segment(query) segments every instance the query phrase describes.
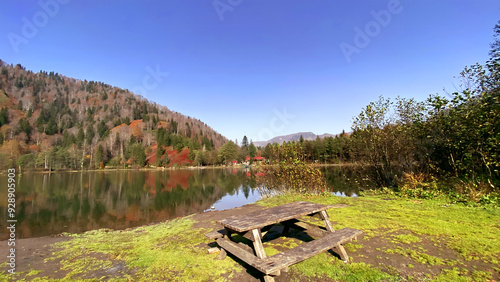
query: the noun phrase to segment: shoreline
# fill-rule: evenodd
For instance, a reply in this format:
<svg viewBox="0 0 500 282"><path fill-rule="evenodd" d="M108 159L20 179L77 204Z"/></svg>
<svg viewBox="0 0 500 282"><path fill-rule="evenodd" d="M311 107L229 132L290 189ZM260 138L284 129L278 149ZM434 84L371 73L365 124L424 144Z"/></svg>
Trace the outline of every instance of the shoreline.
<svg viewBox="0 0 500 282"><path fill-rule="evenodd" d="M214 169L232 169L236 168L241 169L250 169L258 167L276 166L274 165L267 165L262 165L255 166L249 165L240 165L218 166L190 166L168 167L155 167L133 168L113 168L95 169L73 170L54 170L50 171L42 170L22 170L19 175L26 173L31 173L48 174L64 172L72 173L85 172L98 172L121 171L154 171L177 170L181 170ZM316 163L315 166L322 167L343 167L360 166L360 164L353 163L331 164L320 164ZM6 174L2 171L0 175Z"/></svg>
<svg viewBox="0 0 500 282"><path fill-rule="evenodd" d="M500 258L500 243L494 237L498 229L496 221L500 216L500 210L492 208L471 208L464 205L450 205L439 199L428 200L396 198L389 195L346 198L331 196L314 196L286 195L262 200L233 209L195 213L188 216L123 230L99 229L77 234L67 234L16 240L16 275L0 274L0 280L39 279L46 280L60 279L137 280L147 276L149 280L174 279L188 280L194 278L205 281L223 278L229 281L258 281L261 277L229 256L224 260L218 260L218 254L208 254L207 249L214 247L214 242L203 235L221 227L214 222L229 216L257 211L264 208L296 201L307 201L336 206L327 211L336 230L347 227L363 230L363 234L354 242L344 245L352 260L349 264L338 263L338 258L327 253L323 253L290 267L290 271L279 277L281 281L368 280L373 281L439 279L456 282L457 277L475 277L481 280L499 280L500 273L496 263ZM297 236L285 237L280 236L264 245L269 255L280 252L301 243ZM7 245L2 241L0 253L6 252ZM0 256L0 265L6 265L5 256ZM186 268L186 264L199 266L195 268ZM463 228L472 224L478 228ZM442 229L444 223L448 228Z"/></svg>

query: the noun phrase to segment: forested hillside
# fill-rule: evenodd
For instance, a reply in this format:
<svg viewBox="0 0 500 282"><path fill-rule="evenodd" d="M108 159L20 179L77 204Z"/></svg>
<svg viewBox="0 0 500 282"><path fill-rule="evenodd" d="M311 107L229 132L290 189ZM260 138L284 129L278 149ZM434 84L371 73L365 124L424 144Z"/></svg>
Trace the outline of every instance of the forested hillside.
<svg viewBox="0 0 500 282"><path fill-rule="evenodd" d="M69 78L57 73L42 71L35 73L18 64L14 66L0 61L0 168L19 166L27 168L54 169L74 169L103 167L104 165L117 166L135 165L139 166L150 165L171 166L176 164L171 158L181 159L181 164L191 164L196 151L207 153L221 146L227 139L201 121L170 110L166 107L147 100L126 90L100 82ZM189 155L189 160L182 160L184 155Z"/></svg>

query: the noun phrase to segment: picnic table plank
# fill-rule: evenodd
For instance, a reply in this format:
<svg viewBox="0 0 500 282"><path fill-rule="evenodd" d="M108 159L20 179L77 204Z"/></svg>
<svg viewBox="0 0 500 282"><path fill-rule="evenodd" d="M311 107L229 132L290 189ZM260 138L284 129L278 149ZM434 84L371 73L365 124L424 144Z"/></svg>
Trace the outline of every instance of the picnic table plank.
<svg viewBox="0 0 500 282"><path fill-rule="evenodd" d="M210 232L204 235L209 239L215 239L222 238L226 233L225 229L220 229L222 230L218 230Z"/></svg>
<svg viewBox="0 0 500 282"><path fill-rule="evenodd" d="M329 206L307 202L295 202L242 215L230 217L216 222L223 226L225 233L220 230L206 234L210 238L220 238L216 241L222 249L220 258L225 257L226 250L264 274L264 281L274 281L273 276L279 276L281 271L285 271L289 266L330 249L336 252L347 263L348 257L342 244L363 233L359 230L348 228L335 231L326 211L327 209L341 207L337 205ZM265 231L278 223L284 224L283 233L287 232L289 227L296 227L300 229L305 229L308 234L320 238L270 257L266 256L261 239ZM317 216L324 224L325 228L297 220L304 216ZM238 244L231 240L231 234L238 234L252 241L253 249L246 245Z"/></svg>
<svg viewBox="0 0 500 282"><path fill-rule="evenodd" d="M254 212L241 216L234 216L218 221L222 225L235 231L240 232L248 231L254 229L258 229L270 225L298 217L323 211L330 207L320 204L305 202L294 202L291 203Z"/></svg>
<svg viewBox="0 0 500 282"><path fill-rule="evenodd" d="M344 228L337 231L329 233L323 237L300 245L299 246L285 251L264 259L260 259L249 264L265 274L268 274L276 272L283 268L287 267L316 255L322 252L344 243L361 234L362 231L350 228Z"/></svg>
<svg viewBox="0 0 500 282"><path fill-rule="evenodd" d="M259 259L259 258L243 249L236 243L224 237L225 238L221 238L217 239L217 244L224 249L237 257L242 260L246 263L250 265L255 265Z"/></svg>

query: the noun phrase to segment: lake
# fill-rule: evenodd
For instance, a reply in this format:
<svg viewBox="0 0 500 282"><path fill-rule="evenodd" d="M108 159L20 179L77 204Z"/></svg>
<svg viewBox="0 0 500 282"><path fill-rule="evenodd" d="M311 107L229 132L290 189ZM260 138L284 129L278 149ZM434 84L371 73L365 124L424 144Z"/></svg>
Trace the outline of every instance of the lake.
<svg viewBox="0 0 500 282"><path fill-rule="evenodd" d="M77 233L100 228L123 229L149 224L205 211L229 209L256 202L260 197L254 175L248 170L238 169L219 169L207 168L201 169L158 170L151 171L135 170L39 173L24 173L17 178L16 201L16 214L17 218L16 231L17 238L25 238L45 236L64 232ZM332 193L341 196L355 196L360 187L356 174L351 170L340 167L322 167ZM0 208L2 212L0 216L0 240L8 239L7 220L7 188L0 190ZM0 182L6 188L7 175L0 175Z"/></svg>

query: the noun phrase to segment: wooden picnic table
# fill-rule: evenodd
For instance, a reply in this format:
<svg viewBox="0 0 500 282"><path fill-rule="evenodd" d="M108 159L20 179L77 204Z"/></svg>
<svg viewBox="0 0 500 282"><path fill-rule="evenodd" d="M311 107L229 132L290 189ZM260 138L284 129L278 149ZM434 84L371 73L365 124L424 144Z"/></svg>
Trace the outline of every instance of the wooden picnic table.
<svg viewBox="0 0 500 282"><path fill-rule="evenodd" d="M224 231L218 231L207 234L207 237L214 239L221 248L220 258L224 259L227 251L263 273L265 281L274 281L273 276L279 276L282 271L287 271L289 266L304 260L322 252L331 249L338 254L344 262L348 262L348 256L342 244L346 243L361 234L360 230L345 228L335 231L330 221L326 210L333 206L300 201L253 212L248 214L229 217L217 222L224 227ZM275 224L284 224L283 233L287 233L290 227L301 229L306 229L320 238L314 240L269 257L265 253L262 241L262 233L268 230ZM324 223L325 229L320 228L316 225L303 222L298 219L304 216L314 216L318 214ZM239 234L253 242L253 250L246 245L232 240L232 234Z"/></svg>

